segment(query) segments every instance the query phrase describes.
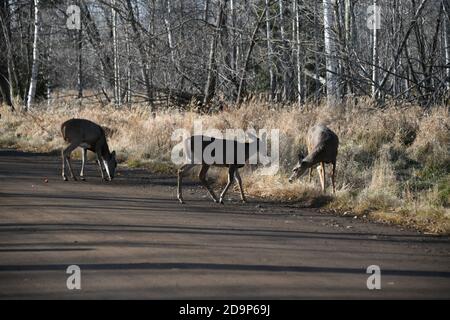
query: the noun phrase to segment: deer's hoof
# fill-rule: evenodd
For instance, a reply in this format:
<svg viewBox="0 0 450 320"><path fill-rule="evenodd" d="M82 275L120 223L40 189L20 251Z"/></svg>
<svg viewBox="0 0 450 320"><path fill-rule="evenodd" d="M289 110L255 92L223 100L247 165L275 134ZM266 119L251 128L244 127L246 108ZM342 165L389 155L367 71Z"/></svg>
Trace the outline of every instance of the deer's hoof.
<svg viewBox="0 0 450 320"><path fill-rule="evenodd" d="M222 198L221 198L218 203L224 205L224 202Z"/></svg>
<svg viewBox="0 0 450 320"><path fill-rule="evenodd" d="M81 182L82 181L86 181L86 180L84 177L80 177Z"/></svg>
<svg viewBox="0 0 450 320"><path fill-rule="evenodd" d="M65 176L63 176L63 181L68 181L68 178Z"/></svg>

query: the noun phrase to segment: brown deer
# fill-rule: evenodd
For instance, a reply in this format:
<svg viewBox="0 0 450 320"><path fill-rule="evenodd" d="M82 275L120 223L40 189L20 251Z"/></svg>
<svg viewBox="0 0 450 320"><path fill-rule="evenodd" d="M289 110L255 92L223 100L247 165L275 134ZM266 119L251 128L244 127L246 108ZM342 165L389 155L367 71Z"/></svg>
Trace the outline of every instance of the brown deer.
<svg viewBox="0 0 450 320"><path fill-rule="evenodd" d="M317 169L319 174L322 190L324 192L326 188L325 169L325 164L328 163L332 164L332 173L331 177L334 194L335 192L335 181L336 159L338 150L339 140L336 134L325 125L319 124L309 129L307 136L307 143L308 155L304 158L299 154L299 161L293 170L293 173L289 179L290 183L294 181L294 179L299 178L309 169L309 178L311 182L313 167L317 165Z"/></svg>
<svg viewBox="0 0 450 320"><path fill-rule="evenodd" d="M188 160L187 163L181 166L178 171L178 180L177 199L183 204L184 202L182 194L182 179L185 174L197 165L201 165L201 169L199 175L200 182L206 189L214 202L223 204L224 196L235 179L238 184L240 189L241 198L242 202L246 202L246 200L242 185L242 180L238 170L243 167L250 157L254 156L260 151L260 139L254 136L255 140L249 143L238 142L237 140L218 139L213 137L209 137L201 135L192 136L184 141L184 153ZM218 198L206 180L206 174L211 166L224 167L228 167L228 182ZM213 150L211 156L214 157L221 153L219 158L226 161L214 161L209 162L204 159L204 150L213 143L217 146L222 146L217 150ZM251 147L252 143L257 143L253 151Z"/></svg>
<svg viewBox="0 0 450 320"><path fill-rule="evenodd" d="M65 172L65 162L67 162L72 179L76 181L77 180L73 172L70 160L70 154L78 147L82 147L82 166L80 174L80 179L85 180L84 172L87 150L94 152L97 156L97 162L103 180L108 180L111 181L114 177L115 171L117 164L115 155L115 151L110 152L107 142L104 129L95 123L84 119L71 119L61 124L61 130L63 138L69 145L62 152L62 176L65 182L68 180ZM105 179L103 171L103 165L107 174L107 179Z"/></svg>

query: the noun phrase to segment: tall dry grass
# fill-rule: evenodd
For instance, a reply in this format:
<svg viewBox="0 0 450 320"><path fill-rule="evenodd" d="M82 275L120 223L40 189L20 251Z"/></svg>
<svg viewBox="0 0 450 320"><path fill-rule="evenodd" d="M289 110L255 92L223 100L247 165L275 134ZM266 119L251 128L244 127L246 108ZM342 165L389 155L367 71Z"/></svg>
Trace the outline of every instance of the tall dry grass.
<svg viewBox="0 0 450 320"><path fill-rule="evenodd" d="M170 161L170 153L175 143L170 140L174 130L180 128L191 130L194 120L202 120L204 129L215 128L222 130L230 128L280 129L280 172L274 176L263 176L257 168L247 168L244 173L244 181L246 192L252 195L277 201L289 201L311 206L325 206L341 211L350 211L357 215L367 215L383 221L407 224L431 232L448 233L450 229L450 119L448 107L442 106L426 111L417 106L391 107L381 110L370 108L370 102L361 102L357 105L349 104L332 110L322 106L309 105L300 109L296 106L274 107L267 103L250 101L238 109L231 109L208 115L201 115L195 112L171 110L152 113L144 106L125 107L120 109L96 106L80 107L76 103L66 102L50 107L38 106L28 113L13 113L2 107L2 116L0 124L0 147L10 147L31 151L47 152L59 149L64 145L60 133L60 126L63 121L74 117L87 118L109 128L109 144L117 151L120 162L133 166L146 166L158 173L176 173ZM337 196L325 195L320 192L317 173L310 184L305 177L292 184L287 183L287 176L298 159L299 150L306 151L305 136L308 128L319 122L326 124L338 134L340 143L337 166Z"/></svg>

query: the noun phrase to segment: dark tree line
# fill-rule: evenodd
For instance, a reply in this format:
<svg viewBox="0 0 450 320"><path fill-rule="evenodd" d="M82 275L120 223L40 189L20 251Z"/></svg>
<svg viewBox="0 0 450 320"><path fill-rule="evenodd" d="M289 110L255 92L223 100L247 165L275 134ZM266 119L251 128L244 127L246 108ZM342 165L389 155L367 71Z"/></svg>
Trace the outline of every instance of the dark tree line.
<svg viewBox="0 0 450 320"><path fill-rule="evenodd" d="M275 102L301 104L326 98L331 106L343 100L360 96L370 96L381 104L388 100L415 102L425 106L447 102L450 85L450 4L444 0L161 0L0 0L0 93L2 101L13 108L23 105L30 108L36 100L54 101L56 91L75 90L77 99L93 96L103 103L112 102L118 106L138 101L153 107L172 105L182 106L194 100L206 111L221 103L238 104L251 95L258 95ZM67 10L71 4L80 8L80 28L67 27L75 13Z"/></svg>

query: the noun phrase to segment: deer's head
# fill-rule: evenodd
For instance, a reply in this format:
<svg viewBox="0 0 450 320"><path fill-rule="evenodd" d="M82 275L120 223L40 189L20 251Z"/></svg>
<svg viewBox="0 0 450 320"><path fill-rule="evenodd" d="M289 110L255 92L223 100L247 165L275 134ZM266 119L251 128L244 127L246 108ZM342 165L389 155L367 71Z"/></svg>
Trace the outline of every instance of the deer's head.
<svg viewBox="0 0 450 320"><path fill-rule="evenodd" d="M299 179L311 166L310 162L305 159L301 153L299 156L299 160L296 165L293 169L292 171L292 175L289 178L289 182L292 183L295 179Z"/></svg>

